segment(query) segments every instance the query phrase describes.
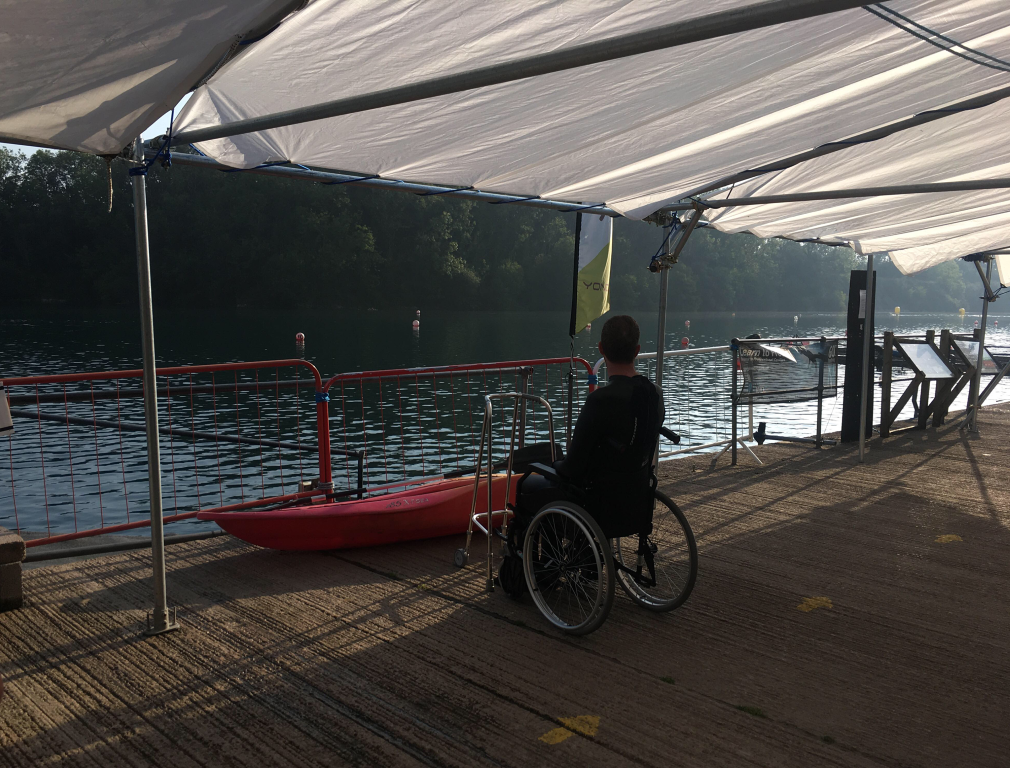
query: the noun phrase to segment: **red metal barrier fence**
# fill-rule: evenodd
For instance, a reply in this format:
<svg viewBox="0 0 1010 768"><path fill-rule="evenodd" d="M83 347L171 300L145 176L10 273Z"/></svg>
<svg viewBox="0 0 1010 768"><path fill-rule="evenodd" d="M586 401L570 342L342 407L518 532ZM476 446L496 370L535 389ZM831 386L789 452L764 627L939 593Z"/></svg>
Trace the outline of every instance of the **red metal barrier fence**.
<svg viewBox="0 0 1010 768"><path fill-rule="evenodd" d="M244 509L301 497L301 480L330 477L330 453L317 448L329 444L327 402L315 396L321 387L321 377L313 365L302 359L158 368L159 428L163 448L162 467L166 522L193 518L201 508ZM29 537L28 546L144 527L150 525L142 370L6 378L4 382L16 428L8 444L6 489L0 485L0 519Z"/></svg>
<svg viewBox="0 0 1010 768"><path fill-rule="evenodd" d="M409 483L432 477L471 473L474 468L484 410L485 393L525 390L545 396L553 408L557 435L564 435L569 393L569 372L572 362L587 375L572 377L572 391L575 415L582 398L583 387L594 388L591 365L582 358L557 358L345 373L330 378L322 389L329 393L332 443L348 452L365 454L363 485L367 488L399 482ZM532 408L525 418L530 440L546 439L547 427L543 414ZM496 415L497 447L504 452L509 442L511 412Z"/></svg>
<svg viewBox="0 0 1010 768"><path fill-rule="evenodd" d="M317 368L302 359L158 368L157 375L165 523L194 518L199 511L255 509L323 495L340 498L385 490L439 476L472 472L486 393L524 389L545 396L553 405L557 435L563 435L569 400L569 358L343 373L323 384ZM16 427L0 460L0 524L22 531L30 547L99 534L120 532L150 526L142 370L4 378ZM528 439L547 439L544 415L533 408L525 417ZM511 411L496 418L502 452L507 447ZM588 381L572 378L574 414ZM577 357L574 364L591 374L589 362Z"/></svg>

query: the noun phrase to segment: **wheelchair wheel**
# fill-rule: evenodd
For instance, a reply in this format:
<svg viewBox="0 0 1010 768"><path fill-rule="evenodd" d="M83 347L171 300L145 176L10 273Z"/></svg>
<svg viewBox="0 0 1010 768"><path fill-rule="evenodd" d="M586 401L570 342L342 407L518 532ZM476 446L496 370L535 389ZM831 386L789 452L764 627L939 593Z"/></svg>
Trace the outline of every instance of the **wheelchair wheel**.
<svg viewBox="0 0 1010 768"><path fill-rule="evenodd" d="M614 595L614 566L609 544L595 520L577 505L567 502L553 502L544 506L531 521L524 540L523 563L527 586L538 608L551 623L566 633L580 636L592 632L604 622L611 608Z"/></svg>
<svg viewBox="0 0 1010 768"><path fill-rule="evenodd" d="M685 602L693 589L697 574L697 548L694 536L686 517L671 499L661 492L656 492L653 516L653 530L647 537L629 536L614 539L612 545L616 562L633 573L617 568L617 578L623 590L638 604L650 610L661 612L673 610Z"/></svg>

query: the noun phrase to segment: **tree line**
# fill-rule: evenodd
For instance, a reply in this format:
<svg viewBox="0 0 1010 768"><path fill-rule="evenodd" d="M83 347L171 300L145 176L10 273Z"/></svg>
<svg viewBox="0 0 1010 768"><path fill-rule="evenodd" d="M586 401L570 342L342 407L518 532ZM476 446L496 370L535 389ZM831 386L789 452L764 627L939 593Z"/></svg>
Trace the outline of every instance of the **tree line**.
<svg viewBox="0 0 1010 768"><path fill-rule="evenodd" d="M565 310L570 305L575 215L459 200L180 167L153 167L147 181L154 301L161 307L231 306L368 308L435 307L450 309ZM8 307L51 303L82 307L135 304L137 295L131 184L124 163L111 162L112 208L109 212L109 166L103 159L78 153L38 151L29 156L0 147L0 267ZM850 250L700 230L693 235L670 278L670 306L689 311L844 311L850 271L866 264ZM948 311L978 304L975 271L959 261L904 278L885 260L878 270L878 308L895 304L912 311ZM662 241L662 230L646 223L617 219L610 301L616 310L655 309L659 279L646 268Z"/></svg>

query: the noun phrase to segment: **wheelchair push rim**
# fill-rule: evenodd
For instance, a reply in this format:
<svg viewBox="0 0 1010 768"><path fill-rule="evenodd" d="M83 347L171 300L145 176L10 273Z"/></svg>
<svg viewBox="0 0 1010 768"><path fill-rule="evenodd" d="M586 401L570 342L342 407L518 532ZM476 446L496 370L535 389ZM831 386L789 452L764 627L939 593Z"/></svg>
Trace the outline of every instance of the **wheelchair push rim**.
<svg viewBox="0 0 1010 768"><path fill-rule="evenodd" d="M612 605L614 593L614 567L609 545L597 523L577 505L561 502L547 504L536 514L528 527L523 543L523 565L527 586L537 607L552 624L566 633L580 635L595 631L605 620Z"/></svg>
<svg viewBox="0 0 1010 768"><path fill-rule="evenodd" d="M615 538L611 544L617 565L617 580L627 595L638 604L650 610L664 612L677 608L687 600L693 588L697 574L697 548L694 536L687 519L673 501L663 493L656 491L653 517L653 529L643 543L639 535Z"/></svg>

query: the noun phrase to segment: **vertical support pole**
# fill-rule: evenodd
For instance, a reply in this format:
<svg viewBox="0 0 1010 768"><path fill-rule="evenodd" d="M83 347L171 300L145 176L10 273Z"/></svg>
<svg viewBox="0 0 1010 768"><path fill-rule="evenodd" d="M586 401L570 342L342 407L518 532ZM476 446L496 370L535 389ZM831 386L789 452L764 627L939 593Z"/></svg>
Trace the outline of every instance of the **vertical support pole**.
<svg viewBox="0 0 1010 768"><path fill-rule="evenodd" d="M491 594L494 590L493 561L493 540L494 536L493 521L493 477L494 469L492 457L492 444L491 439L493 427L491 405L488 399L486 413L488 441L487 470L487 561L486 590ZM514 424L516 415L514 410L513 419Z"/></svg>
<svg viewBox="0 0 1010 768"><path fill-rule="evenodd" d="M158 417L152 292L151 287L145 173L131 173L133 194L140 308L142 336L144 404L149 478L152 554L152 578L154 593L154 609L148 624L147 635L157 635L178 629L178 623L169 620L167 595ZM134 160L139 164L132 170L141 170L144 157L143 140L138 136L134 146Z"/></svg>
<svg viewBox="0 0 1010 768"><path fill-rule="evenodd" d="M881 440L889 436L890 418L890 409L894 334L890 331L884 333L881 387L880 412L880 434Z"/></svg>
<svg viewBox="0 0 1010 768"><path fill-rule="evenodd" d="M981 389L981 378L984 361L984 348L989 300L989 288L992 270L993 256L987 256L983 303L982 319L979 337L979 346L976 367L972 384L971 411L969 419L969 431L978 434L978 415ZM981 270L976 263L976 265L981 275Z"/></svg>
<svg viewBox="0 0 1010 768"><path fill-rule="evenodd" d="M938 381L934 402L932 421L934 428L943 425L947 410L947 402L953 383L952 379ZM951 348L951 334L949 329L941 329L940 336L939 350L941 359L948 364Z"/></svg>
<svg viewBox="0 0 1010 768"><path fill-rule="evenodd" d="M731 465L735 466L737 463L737 446L738 424L737 399L738 385L738 344L736 339L733 339L731 343L733 368L731 378L731 437L732 441L731 446Z"/></svg>
<svg viewBox="0 0 1010 768"><path fill-rule="evenodd" d="M567 395L568 399L567 406L566 437L566 453L570 450L571 440L572 440L573 422L574 417L573 412L574 386L575 380L574 365L570 365L567 377Z"/></svg>
<svg viewBox="0 0 1010 768"><path fill-rule="evenodd" d="M874 345L873 333L864 333L863 344L863 377L861 390L860 409L859 462L864 462L866 437L868 426L866 405L868 401L869 391L873 377L871 351ZM869 253L867 258L866 297L865 307L864 328L868 330L871 326L870 319L873 303L873 254Z"/></svg>
<svg viewBox="0 0 1010 768"><path fill-rule="evenodd" d="M919 401L919 407L917 424L917 428L924 429L927 427L930 386L930 381L925 378L920 386ZM927 344L932 346L935 337L935 333L934 329L928 329L925 335Z"/></svg>
<svg viewBox="0 0 1010 768"><path fill-rule="evenodd" d="M824 357L826 354L826 343L822 341L822 351L820 359L818 361L818 388L817 411L817 417L815 447L819 450L822 446L822 426L823 404L824 378Z"/></svg>
<svg viewBox="0 0 1010 768"><path fill-rule="evenodd" d="M315 393L317 424L317 438L319 457L319 479L317 487L321 490L328 491L333 491L332 472L332 465L328 408L329 397L328 393L318 389Z"/></svg>
<svg viewBox="0 0 1010 768"><path fill-rule="evenodd" d="M664 360L667 312L668 304L669 272L670 266L665 259L660 271L660 283L659 312L657 334L655 385L662 391L663 387ZM670 256L670 242L666 240L666 257Z"/></svg>
<svg viewBox="0 0 1010 768"><path fill-rule="evenodd" d="M525 397L519 397L518 448L523 448L525 444L525 439L527 404ZM532 367L521 368L519 373L520 381L520 386L519 391L521 395L528 394L530 387L530 381L533 372Z"/></svg>

